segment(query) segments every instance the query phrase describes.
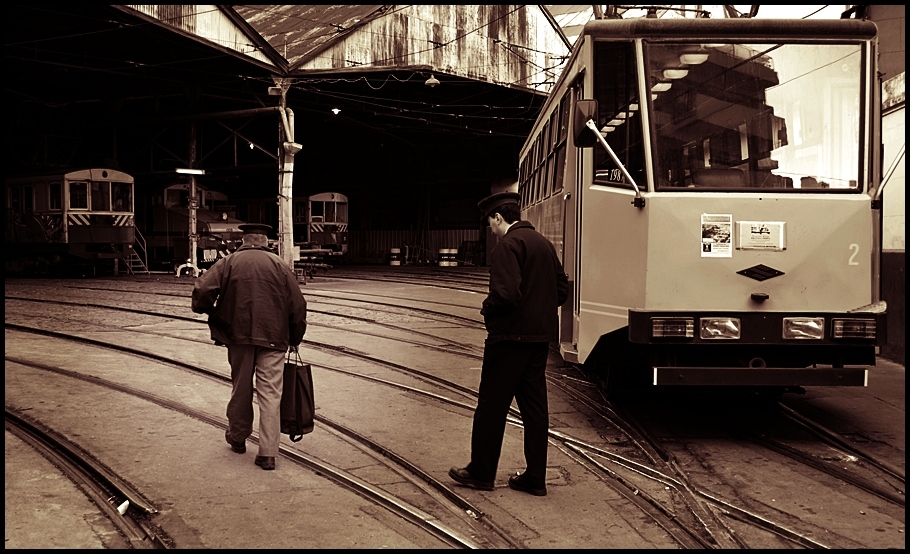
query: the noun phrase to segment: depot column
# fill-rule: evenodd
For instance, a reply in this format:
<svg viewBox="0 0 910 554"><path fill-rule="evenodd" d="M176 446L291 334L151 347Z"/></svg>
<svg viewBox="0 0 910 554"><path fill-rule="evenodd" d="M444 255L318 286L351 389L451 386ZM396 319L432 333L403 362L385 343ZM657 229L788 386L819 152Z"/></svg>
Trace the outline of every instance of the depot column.
<svg viewBox="0 0 910 554"><path fill-rule="evenodd" d="M275 79L277 87L270 87L269 93L274 94L273 90L280 89L280 105L279 112L283 137L279 171L278 218L279 255L292 269L294 266L293 219L292 207L293 193L293 170L295 154L301 150L302 146L294 141L294 116L292 110L286 107L286 93L289 86L288 79Z"/></svg>

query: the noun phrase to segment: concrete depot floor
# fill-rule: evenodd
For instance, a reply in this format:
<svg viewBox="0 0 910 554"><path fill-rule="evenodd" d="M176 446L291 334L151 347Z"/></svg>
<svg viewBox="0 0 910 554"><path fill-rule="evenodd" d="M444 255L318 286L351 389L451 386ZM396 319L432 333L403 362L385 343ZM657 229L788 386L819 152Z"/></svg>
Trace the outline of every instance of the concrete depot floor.
<svg viewBox="0 0 910 554"><path fill-rule="evenodd" d="M185 548L264 547L317 548L417 548L423 543L389 523L389 516L354 494L337 495L338 486L320 477L290 471L290 462L279 460L279 471L265 473L251 463L257 447L249 442L247 455L234 455L224 442L222 430L157 407L144 407L142 411L120 398L111 403L98 401L80 408L94 414L103 413L119 419L122 436L105 439L106 449L122 444L117 467L136 460L159 468L158 476L181 476L170 483L160 480L155 488L165 507L157 521ZM661 533L629 533L630 528L654 526L638 514L620 513L629 506L620 498L604 498L604 488L583 479L568 482L558 469L549 473L550 496L536 499L507 489L503 476L521 467L520 433L517 440L506 438L496 491L482 492L459 489L465 496L516 511L528 525L526 543L534 548L607 546L613 548L674 548L676 544ZM124 546L111 524L95 510L80 490L28 446L7 432L5 436L5 544L6 548L96 548ZM870 372L869 386L864 388L811 387L803 396L787 395L784 402L810 417L823 413L825 424L835 431L848 434L858 429L873 442L865 447L874 452L877 441L905 450L905 369L901 365L882 359ZM466 463L469 450L470 418L462 413L446 421L424 418L416 410L410 418L418 435L429 437L425 444L414 444L415 450L434 450L425 456L434 461L433 473L443 480L448 466ZM83 384L54 388L39 372L16 365L18 385L49 396L35 410L50 413ZM24 339L7 331L6 355L34 359L48 356L46 340ZM186 383L181 395L214 414L223 414L224 393L212 398L195 383ZM200 343L197 352L183 352L185 358L204 360L218 355L218 363L226 363L224 350ZM138 418L162 432L138 436L129 421ZM68 352L65 356L69 363L91 366L100 362ZM175 509L168 509L168 499L178 496L198 499ZM550 449L551 467L559 468L562 454ZM7 404L11 404L10 387L6 387ZM589 511L598 511L600 516L591 520ZM5 363L7 381L12 363ZM299 525L293 518L294 512L302 519ZM602 522L592 529L590 521ZM342 386L328 381L325 386ZM77 409L70 416L79 418Z"/></svg>

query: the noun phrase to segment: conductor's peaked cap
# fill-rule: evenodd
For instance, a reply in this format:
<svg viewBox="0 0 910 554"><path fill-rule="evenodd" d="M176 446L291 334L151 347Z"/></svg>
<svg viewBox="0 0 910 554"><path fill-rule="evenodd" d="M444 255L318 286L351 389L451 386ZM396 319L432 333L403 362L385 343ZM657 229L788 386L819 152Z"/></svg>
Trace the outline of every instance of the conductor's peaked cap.
<svg viewBox="0 0 910 554"><path fill-rule="evenodd" d="M483 215L486 216L495 211L495 209L507 204L518 204L521 196L515 192L500 192L485 198L478 203L478 207Z"/></svg>
<svg viewBox="0 0 910 554"><path fill-rule="evenodd" d="M271 226L264 224L252 223L248 223L239 225L239 229L245 234L262 234L266 235L272 230Z"/></svg>

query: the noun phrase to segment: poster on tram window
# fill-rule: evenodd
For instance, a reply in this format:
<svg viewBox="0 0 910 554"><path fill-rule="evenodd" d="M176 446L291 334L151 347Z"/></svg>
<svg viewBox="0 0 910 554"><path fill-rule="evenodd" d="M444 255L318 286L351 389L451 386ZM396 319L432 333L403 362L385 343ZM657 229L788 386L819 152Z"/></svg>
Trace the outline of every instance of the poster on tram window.
<svg viewBox="0 0 910 554"><path fill-rule="evenodd" d="M724 257L732 257L732 214L701 214L701 236L702 234L701 256L717 258Z"/></svg>

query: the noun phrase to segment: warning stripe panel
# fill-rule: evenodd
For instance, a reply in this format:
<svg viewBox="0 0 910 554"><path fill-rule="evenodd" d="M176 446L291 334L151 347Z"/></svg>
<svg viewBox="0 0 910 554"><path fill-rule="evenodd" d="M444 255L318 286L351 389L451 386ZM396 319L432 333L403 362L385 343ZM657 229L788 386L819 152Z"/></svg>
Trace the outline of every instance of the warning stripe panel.
<svg viewBox="0 0 910 554"><path fill-rule="evenodd" d="M100 220L104 222L104 218L111 218L104 224L109 224L113 226L124 227L133 225L133 216L130 214L108 215L93 215L85 213L68 213L68 223L71 225L83 226L81 225L92 225L92 218L95 217L97 223L97 218L103 218Z"/></svg>
<svg viewBox="0 0 910 554"><path fill-rule="evenodd" d="M326 224L322 223L311 223L311 231L316 232L324 232L327 224L329 227L334 227L335 232L345 232L347 229L347 223L332 223Z"/></svg>

